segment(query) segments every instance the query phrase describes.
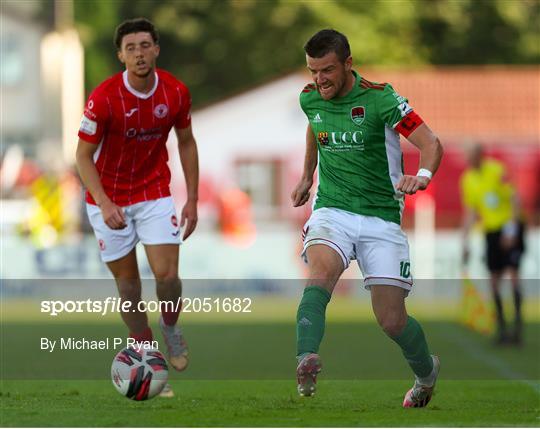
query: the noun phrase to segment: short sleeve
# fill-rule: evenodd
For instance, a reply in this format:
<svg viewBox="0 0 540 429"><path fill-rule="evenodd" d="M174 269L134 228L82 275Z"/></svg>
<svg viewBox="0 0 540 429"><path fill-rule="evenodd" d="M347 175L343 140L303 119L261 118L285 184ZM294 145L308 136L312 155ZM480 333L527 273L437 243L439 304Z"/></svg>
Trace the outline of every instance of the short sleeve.
<svg viewBox="0 0 540 429"><path fill-rule="evenodd" d="M384 123L394 129L400 121L408 114L414 110L408 104L408 100L396 92L390 84L387 84L384 88L378 100L378 106L379 114Z"/></svg>
<svg viewBox="0 0 540 429"><path fill-rule="evenodd" d="M304 87L299 96L299 103L301 108L304 113L308 118L309 120L308 109L308 98L313 91L316 91L316 85L313 83L309 83Z"/></svg>
<svg viewBox="0 0 540 429"><path fill-rule="evenodd" d="M383 122L388 126L393 128L405 137L407 137L420 126L424 122L408 103L408 99L400 95L393 89L391 85L387 84L384 88L379 100L378 105L379 114Z"/></svg>
<svg viewBox="0 0 540 429"><path fill-rule="evenodd" d="M299 102L301 110L306 114L306 112L304 104L304 98L303 93L300 93L299 98Z"/></svg>
<svg viewBox="0 0 540 429"><path fill-rule="evenodd" d="M177 115L175 122L175 128L180 129L185 129L191 125L191 111L192 101L191 96L189 90L185 85L178 86L180 108Z"/></svg>
<svg viewBox="0 0 540 429"><path fill-rule="evenodd" d="M99 144L107 127L110 116L109 102L107 98L103 96L96 91L94 91L88 99L82 116L78 135L80 139L90 143Z"/></svg>

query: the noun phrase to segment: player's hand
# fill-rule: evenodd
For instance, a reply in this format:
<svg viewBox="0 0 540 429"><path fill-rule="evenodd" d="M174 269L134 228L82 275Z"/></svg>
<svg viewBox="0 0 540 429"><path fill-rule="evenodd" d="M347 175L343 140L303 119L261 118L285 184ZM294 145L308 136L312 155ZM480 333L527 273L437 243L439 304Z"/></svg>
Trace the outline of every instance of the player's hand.
<svg viewBox="0 0 540 429"><path fill-rule="evenodd" d="M302 179L297 185L293 191L291 195L291 199L294 207L298 207L303 205L309 200L310 196L310 190L312 186L313 182L309 180Z"/></svg>
<svg viewBox="0 0 540 429"><path fill-rule="evenodd" d="M187 224L184 230L183 240L185 240L192 234L196 227L198 221L197 202L196 200L188 200L182 209L180 227L181 225L182 229L187 222Z"/></svg>
<svg viewBox="0 0 540 429"><path fill-rule="evenodd" d="M396 188L397 190L409 195L415 194L419 190L425 190L430 183L430 179L426 177L422 176L403 175Z"/></svg>
<svg viewBox="0 0 540 429"><path fill-rule="evenodd" d="M112 202L113 201L108 200L101 204L100 208L104 221L109 228L116 230L123 229L127 226L126 224L124 212L123 212L122 208Z"/></svg>

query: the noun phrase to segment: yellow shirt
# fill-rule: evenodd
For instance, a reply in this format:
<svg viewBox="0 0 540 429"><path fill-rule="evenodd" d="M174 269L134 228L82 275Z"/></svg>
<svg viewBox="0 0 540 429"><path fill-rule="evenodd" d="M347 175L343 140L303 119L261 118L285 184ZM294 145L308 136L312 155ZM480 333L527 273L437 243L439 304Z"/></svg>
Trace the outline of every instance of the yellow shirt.
<svg viewBox="0 0 540 429"><path fill-rule="evenodd" d="M501 229L512 217L512 200L513 190L512 186L504 181L505 171L503 164L494 160L490 159L482 161L479 169L474 169L470 168L464 172L460 180L462 200L464 205L468 208L472 209L479 215L481 228L486 232L491 232Z"/></svg>

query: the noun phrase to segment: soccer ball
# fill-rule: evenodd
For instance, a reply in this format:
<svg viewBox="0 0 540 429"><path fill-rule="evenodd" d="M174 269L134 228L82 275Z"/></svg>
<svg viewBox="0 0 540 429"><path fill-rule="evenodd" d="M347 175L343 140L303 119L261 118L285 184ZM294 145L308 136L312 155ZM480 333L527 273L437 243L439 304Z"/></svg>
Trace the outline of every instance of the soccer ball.
<svg viewBox="0 0 540 429"><path fill-rule="evenodd" d="M111 372L111 376L113 384L119 393L130 399L138 401L150 399L157 395L162 391L166 384L168 379L168 368L164 355L156 349L137 349L129 347L120 351L115 357L112 363Z"/></svg>

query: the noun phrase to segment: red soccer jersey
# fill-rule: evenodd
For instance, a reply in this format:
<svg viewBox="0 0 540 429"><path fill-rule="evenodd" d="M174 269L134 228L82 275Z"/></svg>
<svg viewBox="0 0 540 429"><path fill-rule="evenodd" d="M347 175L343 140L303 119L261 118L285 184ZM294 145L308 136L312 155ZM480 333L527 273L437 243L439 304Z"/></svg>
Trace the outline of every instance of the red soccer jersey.
<svg viewBox="0 0 540 429"><path fill-rule="evenodd" d="M129 85L126 72L116 74L99 85L90 95L85 108L78 135L84 141L100 145L94 156L94 161L106 193L115 204L124 206L171 195L169 188L171 176L167 163L168 157L166 146L168 135L172 127L183 129L190 125L191 98L188 88L168 72L158 69L156 73L156 82L152 90L146 94L138 92ZM96 204L91 195L87 192L86 201L91 204Z"/></svg>

